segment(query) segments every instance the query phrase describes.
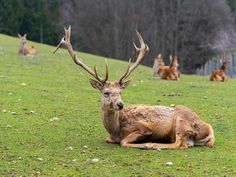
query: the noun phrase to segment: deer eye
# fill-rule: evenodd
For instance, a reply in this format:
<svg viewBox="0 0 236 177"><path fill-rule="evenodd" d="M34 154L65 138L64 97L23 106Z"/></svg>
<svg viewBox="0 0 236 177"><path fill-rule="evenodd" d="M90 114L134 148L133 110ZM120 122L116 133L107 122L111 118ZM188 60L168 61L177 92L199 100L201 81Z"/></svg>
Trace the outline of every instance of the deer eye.
<svg viewBox="0 0 236 177"><path fill-rule="evenodd" d="M107 97L108 97L110 93L108 92L104 92L104 96Z"/></svg>

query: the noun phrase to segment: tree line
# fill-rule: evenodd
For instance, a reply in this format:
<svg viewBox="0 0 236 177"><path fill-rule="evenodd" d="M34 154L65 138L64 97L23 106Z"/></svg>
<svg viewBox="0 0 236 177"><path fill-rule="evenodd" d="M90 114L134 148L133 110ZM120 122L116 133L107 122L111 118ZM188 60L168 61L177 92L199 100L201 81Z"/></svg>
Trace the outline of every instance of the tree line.
<svg viewBox="0 0 236 177"><path fill-rule="evenodd" d="M39 0L35 1L27 0L0 0L0 32L16 36L17 33L28 33L29 39L54 45L58 43L63 33L63 26L67 26L71 23L73 30L72 35L72 44L78 50L103 56L127 60L131 57L135 55L132 45L132 41L136 40L135 29L139 30L151 50L149 56L145 59L144 64L151 66L153 63L153 59L157 54L162 53L167 64L169 63L169 55L178 55L182 73L195 73L196 69L202 65L214 55L223 53L226 50L235 46L235 24L236 20L235 5L235 0L157 0L90 0Z"/></svg>

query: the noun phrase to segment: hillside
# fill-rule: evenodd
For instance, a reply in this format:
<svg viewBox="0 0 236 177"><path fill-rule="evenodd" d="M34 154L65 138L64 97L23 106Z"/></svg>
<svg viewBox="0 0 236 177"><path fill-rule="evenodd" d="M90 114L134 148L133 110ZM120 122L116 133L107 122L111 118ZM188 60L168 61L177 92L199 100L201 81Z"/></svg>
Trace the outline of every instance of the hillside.
<svg viewBox="0 0 236 177"><path fill-rule="evenodd" d="M17 53L19 42L17 38L0 35L0 176L28 176L32 175L47 176L236 176L236 170L236 120L236 96L236 80L230 80L224 83L211 83L207 77L203 77L191 75L182 75L181 80L177 82L165 81L152 77L152 69L141 66L132 74L133 82L123 93L123 99L126 105L135 104L159 104L163 105L182 104L196 111L203 120L213 125L215 131L216 143L215 148L201 148L197 147L185 150L164 150L160 151L150 150L128 149L112 144L107 144L104 140L108 134L102 124L100 113L99 92L91 87L86 73L72 62L65 50L61 49L53 56L54 47L31 42L28 44L34 44L39 50L39 56L35 59L27 57L19 57ZM127 66L126 62L108 59L110 80L115 80L122 74ZM103 57L82 53L78 53L91 68L96 63L100 73L104 73L105 62ZM169 167L165 162L174 162Z"/></svg>

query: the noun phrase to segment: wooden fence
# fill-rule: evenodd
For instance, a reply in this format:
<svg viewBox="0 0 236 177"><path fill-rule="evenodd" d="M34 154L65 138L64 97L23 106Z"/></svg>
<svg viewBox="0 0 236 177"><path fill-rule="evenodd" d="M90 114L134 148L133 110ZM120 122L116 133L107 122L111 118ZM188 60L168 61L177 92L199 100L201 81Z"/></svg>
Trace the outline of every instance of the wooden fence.
<svg viewBox="0 0 236 177"><path fill-rule="evenodd" d="M212 59L205 63L206 64L197 69L197 74L200 75L210 75L214 69L218 69L221 66L219 61L224 57L221 56L217 56L213 58ZM236 78L236 50L234 51L229 52L224 56L226 56L225 58L229 60L231 62L228 65L227 75L232 78Z"/></svg>

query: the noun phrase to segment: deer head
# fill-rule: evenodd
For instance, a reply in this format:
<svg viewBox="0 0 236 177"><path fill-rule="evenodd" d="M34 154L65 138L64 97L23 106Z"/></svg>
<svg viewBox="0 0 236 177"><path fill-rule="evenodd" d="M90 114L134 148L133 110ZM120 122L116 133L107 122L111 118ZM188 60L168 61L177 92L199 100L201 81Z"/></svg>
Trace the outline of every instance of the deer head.
<svg viewBox="0 0 236 177"><path fill-rule="evenodd" d="M179 65L178 60L176 55L173 59L172 55L170 55L170 67L177 67L175 68L179 67Z"/></svg>
<svg viewBox="0 0 236 177"><path fill-rule="evenodd" d="M228 64L231 62L228 60L222 59L224 60L220 59L221 69L222 70L226 71L228 68Z"/></svg>
<svg viewBox="0 0 236 177"><path fill-rule="evenodd" d="M86 65L77 57L75 52L74 51L70 42L71 30L71 25L68 29L64 28L65 32L65 36L64 36L54 52L55 53L59 47L63 44L64 44L75 64L79 65L81 67L90 74L93 78L90 78L90 83L93 88L98 89L101 93L101 100L102 108L108 110L120 110L124 107L124 103L122 100L121 95L121 91L127 87L131 81L131 79L127 80L127 79L131 73L135 70L142 61L147 54L148 54L149 50L148 46L145 44L139 32L137 30L136 33L140 43L141 47L139 48L133 43L135 49L137 54L135 63L131 64L131 58L129 61L128 67L124 73L118 80L114 81L108 81L108 66L106 63L106 71L105 78L102 79L98 74L96 64L93 69L93 70Z"/></svg>
<svg viewBox="0 0 236 177"><path fill-rule="evenodd" d="M27 35L28 34L24 34L22 37L19 33L18 36L20 40L20 43L25 44L27 43L27 37L26 39Z"/></svg>
<svg viewBox="0 0 236 177"><path fill-rule="evenodd" d="M164 66L165 64L162 58L162 55L160 54L158 54L155 58L156 61L158 62L159 66Z"/></svg>

